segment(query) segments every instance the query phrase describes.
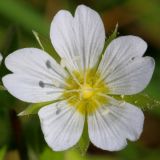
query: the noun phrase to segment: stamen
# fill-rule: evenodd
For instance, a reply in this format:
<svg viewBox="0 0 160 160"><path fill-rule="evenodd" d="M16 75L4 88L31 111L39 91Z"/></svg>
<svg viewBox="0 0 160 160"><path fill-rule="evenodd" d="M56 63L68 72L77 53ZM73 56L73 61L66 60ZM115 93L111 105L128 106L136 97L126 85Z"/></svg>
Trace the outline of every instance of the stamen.
<svg viewBox="0 0 160 160"><path fill-rule="evenodd" d="M67 68L68 71L73 78L76 83L81 87L82 87L82 86L77 78L72 72L73 71L71 71Z"/></svg>
<svg viewBox="0 0 160 160"><path fill-rule="evenodd" d="M60 83L56 80L54 79L52 80L54 85L58 88L60 88Z"/></svg>
<svg viewBox="0 0 160 160"><path fill-rule="evenodd" d="M105 115L109 113L109 109L103 106L102 105L103 110L104 110L102 114L103 115ZM95 98L94 100L97 104L98 106L102 106L101 105Z"/></svg>
<svg viewBox="0 0 160 160"><path fill-rule="evenodd" d="M119 100L120 101L113 99L115 98L113 98L102 93L98 93L98 95L105 97L109 100L110 100L110 104L117 106L122 106L127 102L123 101Z"/></svg>
<svg viewBox="0 0 160 160"><path fill-rule="evenodd" d="M62 65L60 66L66 67L66 68L69 73L73 78L76 83L81 87L82 86L77 78L72 71L71 71L69 66L68 65L68 61L67 63L65 58L62 58L60 64ZM75 61L79 60L80 57L79 56L75 56L72 60L72 61L77 60ZM47 66L50 66L48 63Z"/></svg>
<svg viewBox="0 0 160 160"><path fill-rule="evenodd" d="M48 87L49 88L53 87L57 88L54 84L46 83L42 81L39 81L39 86L42 88Z"/></svg>
<svg viewBox="0 0 160 160"><path fill-rule="evenodd" d="M63 75L61 75L55 70L50 61L51 60L47 60L46 63L47 68L50 69L59 75L61 76ZM64 81L63 82L60 78L59 81L62 81L60 82L69 87L70 87L70 85ZM58 85L57 87L59 87ZM55 84L55 86L56 86L56 85Z"/></svg>
<svg viewBox="0 0 160 160"><path fill-rule="evenodd" d="M101 108L105 111L102 112L102 115L107 115L110 111L107 107L103 107Z"/></svg>
<svg viewBox="0 0 160 160"><path fill-rule="evenodd" d="M85 68L84 75L84 85L86 85L87 77L87 72Z"/></svg>
<svg viewBox="0 0 160 160"><path fill-rule="evenodd" d="M97 104L97 106L101 106L100 102L95 99L94 98L94 102L98 103Z"/></svg>
<svg viewBox="0 0 160 160"><path fill-rule="evenodd" d="M109 97L110 99L110 97L102 93L98 93L98 95L104 97L108 99Z"/></svg>
<svg viewBox="0 0 160 160"><path fill-rule="evenodd" d="M96 109L107 103L108 103L108 99L105 94L109 92L108 91L108 89L105 83L105 82L102 81L99 85L95 86L95 84L100 77L100 74L98 73L96 74L94 69L90 69L81 71L77 71L73 70L72 72L72 68L65 67L70 74L70 78L69 76L66 80L67 83L71 85L72 86L68 88L66 87L63 94L64 99L68 102L69 105L75 107L80 113L85 114L90 114L96 111ZM101 94L99 95L98 93L102 93L102 96ZM105 95L105 99L104 96L104 94Z"/></svg>
<svg viewBox="0 0 160 160"><path fill-rule="evenodd" d="M67 62L66 58L61 58L60 64L64 69L66 67L68 62ZM80 56L74 56L72 59L72 61L79 61L80 60Z"/></svg>
<svg viewBox="0 0 160 160"><path fill-rule="evenodd" d="M55 87L53 91L46 92L46 94L61 93L65 92L64 91L64 89L56 88Z"/></svg>
<svg viewBox="0 0 160 160"><path fill-rule="evenodd" d="M82 90L78 89L74 89L76 90L66 90L65 92L69 93L76 92L80 92Z"/></svg>
<svg viewBox="0 0 160 160"><path fill-rule="evenodd" d="M50 69L58 75L61 76L63 76L58 72L57 71L55 68L52 64L50 60L47 60L46 63L47 68Z"/></svg>
<svg viewBox="0 0 160 160"><path fill-rule="evenodd" d="M100 82L103 82L104 78L102 79L100 76L99 79L98 78L95 84L96 87Z"/></svg>
<svg viewBox="0 0 160 160"><path fill-rule="evenodd" d="M57 108L56 113L57 116L61 111L61 107L60 109L59 104L56 104L56 110Z"/></svg>

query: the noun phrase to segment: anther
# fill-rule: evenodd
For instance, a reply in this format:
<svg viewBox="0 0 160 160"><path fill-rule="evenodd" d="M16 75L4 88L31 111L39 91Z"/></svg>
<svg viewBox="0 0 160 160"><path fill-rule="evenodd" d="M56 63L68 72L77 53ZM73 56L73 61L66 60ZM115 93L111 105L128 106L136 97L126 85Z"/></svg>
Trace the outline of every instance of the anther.
<svg viewBox="0 0 160 160"><path fill-rule="evenodd" d="M46 63L47 68L52 70L53 71L58 75L60 75L55 68L54 65L53 66L50 60L47 60Z"/></svg>
<svg viewBox="0 0 160 160"><path fill-rule="evenodd" d="M46 83L42 81L39 81L39 86L42 88L46 87L51 88L52 87L56 87L54 84Z"/></svg>
<svg viewBox="0 0 160 160"><path fill-rule="evenodd" d="M57 115L61 112L61 108L59 108L59 104L56 104L56 115Z"/></svg>
<svg viewBox="0 0 160 160"><path fill-rule="evenodd" d="M61 111L61 109L59 108L57 108L56 113L57 116Z"/></svg>
<svg viewBox="0 0 160 160"><path fill-rule="evenodd" d="M42 89L43 88L45 87L45 83L43 81L39 81L39 85Z"/></svg>
<svg viewBox="0 0 160 160"><path fill-rule="evenodd" d="M135 60L135 57L132 57L131 60Z"/></svg>
<svg viewBox="0 0 160 160"><path fill-rule="evenodd" d="M48 68L52 68L51 63L48 59L46 62L47 69Z"/></svg>

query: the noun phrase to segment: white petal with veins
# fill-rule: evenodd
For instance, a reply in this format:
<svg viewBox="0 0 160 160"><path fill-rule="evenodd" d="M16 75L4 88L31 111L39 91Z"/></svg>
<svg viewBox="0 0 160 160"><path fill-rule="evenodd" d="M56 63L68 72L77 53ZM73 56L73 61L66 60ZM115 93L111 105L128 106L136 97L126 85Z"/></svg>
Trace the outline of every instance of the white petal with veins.
<svg viewBox="0 0 160 160"><path fill-rule="evenodd" d="M130 95L138 93L144 90L149 83L152 77L155 65L154 59L151 57L145 57L141 58L138 58L134 60L134 61L127 65L123 68L118 68L114 73L109 75L105 80L106 83L110 89L110 94L117 94Z"/></svg>
<svg viewBox="0 0 160 160"><path fill-rule="evenodd" d="M9 74L4 77L3 78L2 80L5 87L13 96L23 101L31 103L36 103L45 102L49 101L56 100L63 94L64 89L58 88L53 85L52 86L48 84L47 86L41 86L40 82L42 82L43 83L40 78L37 77L20 74ZM52 84L51 82L50 80L50 84ZM44 85L46 84L41 84Z"/></svg>
<svg viewBox="0 0 160 160"><path fill-rule="evenodd" d="M123 36L113 40L106 50L98 69L99 73L101 73L102 77L103 78L110 89L110 93L108 94L122 94L126 95L135 94L143 90L147 86L151 79L154 69L155 63L153 58L149 57L142 57L147 47L146 43L140 38L135 36Z"/></svg>
<svg viewBox="0 0 160 160"><path fill-rule="evenodd" d="M105 32L103 24L101 19L97 12L83 5L79 5L81 6L78 6L75 13L75 17L72 16L70 12L62 10L57 13L52 22L51 27L50 35L52 43L55 48L57 52L61 57L61 58L66 59L67 63L67 67L71 70L75 70L94 67L93 66L97 63L99 56L103 50L105 38Z"/></svg>
<svg viewBox="0 0 160 160"><path fill-rule="evenodd" d="M63 102L59 102L49 105L45 107L41 108L38 114L41 122L41 127L44 134L45 139L48 145L55 151L62 151L67 149L75 145L78 141L79 140L82 133L84 124L84 119L85 121L84 115L82 115L78 112L77 112L75 107L69 106L64 100Z"/></svg>
<svg viewBox="0 0 160 160"><path fill-rule="evenodd" d="M144 117L143 112L138 108L126 102L122 103L119 102L115 100L111 103L113 104L109 104L100 108L94 113L88 116L88 120L89 136L92 143L96 146L104 150L115 151L117 151L123 149L127 144L126 138L132 141L133 141L137 140L141 134L143 129Z"/></svg>
<svg viewBox="0 0 160 160"><path fill-rule="evenodd" d="M39 49L35 48L23 48L25 49L20 49L10 54L5 60L5 64L7 68L11 71L15 73L21 73L25 74L30 75L41 77L44 79L48 78L49 79L56 77L62 80L67 76L67 74L65 70L48 54L45 52Z"/></svg>
<svg viewBox="0 0 160 160"><path fill-rule="evenodd" d="M36 103L48 101L52 100L56 100L62 93L65 84L64 81L65 77L68 75L67 73L53 58L43 51L39 49L31 48L24 48L26 49L21 49L16 51L8 56L5 60L6 67L14 73L3 77L2 81L5 87L10 93L21 100L28 102Z"/></svg>

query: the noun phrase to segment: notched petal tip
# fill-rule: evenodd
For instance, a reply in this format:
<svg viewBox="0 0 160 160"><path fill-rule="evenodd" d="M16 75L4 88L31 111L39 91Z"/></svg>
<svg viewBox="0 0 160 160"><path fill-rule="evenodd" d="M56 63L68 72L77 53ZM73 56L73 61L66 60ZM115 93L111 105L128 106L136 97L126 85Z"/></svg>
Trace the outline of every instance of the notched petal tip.
<svg viewBox="0 0 160 160"><path fill-rule="evenodd" d="M81 11L86 10L91 10L95 12L97 11L95 11L91 8L83 4L81 4L77 6L76 11L79 10L83 10Z"/></svg>

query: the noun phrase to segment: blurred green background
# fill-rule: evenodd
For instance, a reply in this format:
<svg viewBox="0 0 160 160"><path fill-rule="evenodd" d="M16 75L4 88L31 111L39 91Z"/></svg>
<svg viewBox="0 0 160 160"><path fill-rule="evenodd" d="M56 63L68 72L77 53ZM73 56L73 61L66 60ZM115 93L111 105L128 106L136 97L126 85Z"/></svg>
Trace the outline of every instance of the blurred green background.
<svg viewBox="0 0 160 160"><path fill-rule="evenodd" d="M145 55L149 55L155 58L156 62L156 69L152 81L145 91L148 94L153 98L160 101L160 0L0 0L0 51L5 58L10 53L20 48L29 47L39 47L32 33L32 29L49 39L49 29L53 16L61 9L67 9L73 13L78 4L86 4L100 13L104 23L106 31L106 36L113 32L117 21L119 25L119 35L126 35L128 34L140 36L148 43L148 49ZM74 149L64 152L53 152L49 149L44 141L37 115L30 116L18 117L17 113L21 112L28 104L21 102L10 95L5 91L0 91L0 160L78 160L160 160L160 105L154 105L150 104L147 109L144 109L145 115L145 122L143 134L137 142L131 143L123 150L119 152L109 152L100 150L92 145L90 145L86 155L84 157L78 150ZM0 67L0 78L8 72L5 68L4 63Z"/></svg>

